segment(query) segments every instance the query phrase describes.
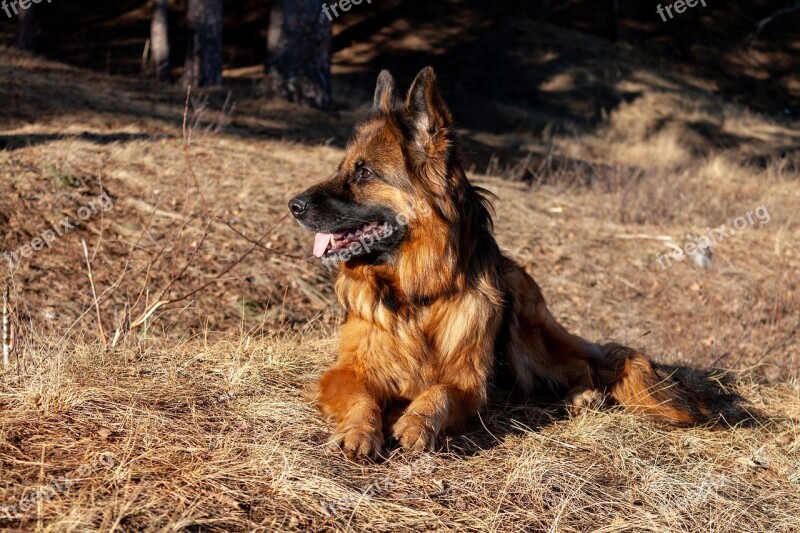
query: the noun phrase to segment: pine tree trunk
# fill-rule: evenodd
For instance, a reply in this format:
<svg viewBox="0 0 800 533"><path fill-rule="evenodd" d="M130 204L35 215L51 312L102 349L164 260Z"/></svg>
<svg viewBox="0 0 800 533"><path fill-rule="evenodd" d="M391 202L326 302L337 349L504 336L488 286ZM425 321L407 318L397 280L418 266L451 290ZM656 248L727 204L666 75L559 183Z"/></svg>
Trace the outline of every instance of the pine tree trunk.
<svg viewBox="0 0 800 533"><path fill-rule="evenodd" d="M208 87L222 85L222 40L223 18L222 0L188 0L188 17L189 37L187 44L187 55L184 73L184 83L199 87Z"/></svg>
<svg viewBox="0 0 800 533"><path fill-rule="evenodd" d="M154 0L153 5L153 10L151 22L151 48L153 61L155 68L156 76L159 81L169 81L171 77L170 66L170 47L168 27L168 17L169 13L168 0Z"/></svg>
<svg viewBox="0 0 800 533"><path fill-rule="evenodd" d="M30 52L34 51L34 32L35 28L34 23L34 6L30 5L28 9L18 8L17 34L15 43L16 47Z"/></svg>
<svg viewBox="0 0 800 533"><path fill-rule="evenodd" d="M611 26L610 37L612 41L616 42L619 38L619 5L618 0L608 0L610 13L611 17Z"/></svg>
<svg viewBox="0 0 800 533"><path fill-rule="evenodd" d="M268 33L267 58L266 70L268 83L276 93L286 100L328 110L332 105L331 82L332 23L322 10L323 0L273 0Z"/></svg>

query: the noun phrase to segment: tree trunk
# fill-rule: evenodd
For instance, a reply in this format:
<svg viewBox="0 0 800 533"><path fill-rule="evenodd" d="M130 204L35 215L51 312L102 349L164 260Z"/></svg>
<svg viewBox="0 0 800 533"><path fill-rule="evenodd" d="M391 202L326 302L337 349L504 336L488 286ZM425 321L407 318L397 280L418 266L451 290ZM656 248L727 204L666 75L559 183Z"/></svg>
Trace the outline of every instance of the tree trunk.
<svg viewBox="0 0 800 533"><path fill-rule="evenodd" d="M608 0L610 14L611 18L610 31L610 37L612 41L616 42L619 37L619 4L618 0Z"/></svg>
<svg viewBox="0 0 800 533"><path fill-rule="evenodd" d="M332 105L331 84L332 25L329 17L325 15L322 8L325 0L273 0L269 23L266 70L268 83L277 94L289 101L328 110Z"/></svg>
<svg viewBox="0 0 800 533"><path fill-rule="evenodd" d="M153 5L153 10L151 22L151 51L157 79L160 81L169 81L171 77L170 66L170 47L168 27L168 17L169 13L168 0L154 0Z"/></svg>
<svg viewBox="0 0 800 533"><path fill-rule="evenodd" d="M15 44L17 48L32 52L34 51L34 32L35 28L34 23L34 6L30 5L26 10L18 6L18 14L16 43Z"/></svg>
<svg viewBox="0 0 800 533"><path fill-rule="evenodd" d="M223 18L222 0L188 0L188 11L187 15L189 31L189 38L187 44L187 55L184 73L184 83L199 87L208 87L222 85L222 40Z"/></svg>

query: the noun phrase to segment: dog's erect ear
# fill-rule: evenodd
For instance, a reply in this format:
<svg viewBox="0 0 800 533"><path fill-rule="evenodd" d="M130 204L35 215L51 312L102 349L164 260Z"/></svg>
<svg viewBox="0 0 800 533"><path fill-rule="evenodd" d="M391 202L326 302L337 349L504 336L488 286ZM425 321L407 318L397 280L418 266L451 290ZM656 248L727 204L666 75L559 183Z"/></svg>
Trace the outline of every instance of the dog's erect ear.
<svg viewBox="0 0 800 533"><path fill-rule="evenodd" d="M439 133L446 128L450 127L452 122L452 116L445 104L439 92L433 67L427 67L420 71L412 84L407 97L406 108L411 122L417 133L420 144L426 146L437 139Z"/></svg>
<svg viewBox="0 0 800 533"><path fill-rule="evenodd" d="M373 105L374 109L388 112L392 110L395 99L394 89L395 85L392 75L386 70L382 70L378 77L374 95L374 101Z"/></svg>

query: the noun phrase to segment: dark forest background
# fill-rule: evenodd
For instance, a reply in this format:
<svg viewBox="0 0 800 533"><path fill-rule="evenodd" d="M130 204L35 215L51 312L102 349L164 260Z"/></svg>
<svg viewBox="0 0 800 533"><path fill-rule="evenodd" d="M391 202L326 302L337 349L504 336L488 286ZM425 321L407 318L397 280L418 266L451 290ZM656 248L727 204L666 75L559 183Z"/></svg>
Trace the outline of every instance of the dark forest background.
<svg viewBox="0 0 800 533"><path fill-rule="evenodd" d="M754 109L772 114L796 115L800 91L793 79L800 66L800 4L777 0L734 2L708 1L708 7L697 6L664 23L655 10L659 2L633 0L515 1L455 0L379 0L350 7L328 26L319 1L213 0L118 0L101 2L55 0L35 6L31 16L8 18L0 11L0 42L24 46L45 57L115 75L156 77L160 71L154 61L159 43L150 37L154 14L167 13L169 61L167 78L173 83L189 80L199 85L218 85L221 79L213 72L207 79L184 68L199 48L214 48L220 11L221 17L220 65L224 86L248 88L257 83L285 97L320 107L348 107L354 99L340 96L367 93L376 72L385 67L397 72L401 78L410 78L422 65L433 64L449 78L469 83L471 96L503 100L536 99L536 93L519 73L525 55L533 56L549 48L559 53L539 74L544 79L566 63L574 67L592 59L570 55L570 42L556 43L549 34L539 49L529 47L531 34L541 33L541 22L565 30L560 38L568 42L581 34L618 42L622 48L635 49L666 70L696 77L702 84ZM418 27L432 33L431 21L449 21L435 47L408 45ZM297 76L319 85L304 96L288 94L279 84ZM326 81L326 55L332 55L331 81ZM273 25L272 51L268 45L271 20ZM334 97L331 102L326 84L331 83ZM198 33L212 33L210 39L198 38ZM270 72L280 79L263 81ZM212 43L193 48L193 41ZM206 57L215 57L217 50L211 50ZM524 35L526 46L519 46Z"/></svg>

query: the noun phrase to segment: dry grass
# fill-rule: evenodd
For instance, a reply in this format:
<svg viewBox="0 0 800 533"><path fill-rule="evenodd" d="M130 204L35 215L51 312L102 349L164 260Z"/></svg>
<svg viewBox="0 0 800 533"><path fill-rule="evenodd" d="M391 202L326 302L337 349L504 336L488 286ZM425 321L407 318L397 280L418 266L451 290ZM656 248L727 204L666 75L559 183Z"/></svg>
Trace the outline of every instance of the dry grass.
<svg viewBox="0 0 800 533"><path fill-rule="evenodd" d="M305 388L330 360L335 343L310 337L254 339L246 335L210 344L201 339L166 345L144 341L106 354L93 346L70 345L28 352L36 370L19 377L6 374L1 385L0 459L4 465L3 504L16 502L102 453L114 458L114 466L97 471L7 523L23 529L63 530L159 530L163 529L248 530L333 530L602 531L794 531L800 506L800 439L798 386L788 384L767 388L744 382L737 387L772 417L753 428L675 430L656 427L621 412L594 412L564 421L548 406L494 405L464 436L448 438L443 453L424 458L394 454L380 465L358 466L323 450L328 430L305 398Z"/></svg>
<svg viewBox="0 0 800 533"><path fill-rule="evenodd" d="M319 115L239 95L232 125L224 133L196 132L189 152L210 211L206 213L183 158L181 128L183 94L0 53L0 100L21 104L1 110L8 127L1 132L0 248L9 251L27 242L51 221L71 213L107 189L115 208L6 273L21 333L12 367L0 375L0 506L8 506L106 452L114 461L8 520L0 513L0 526L21 530L265 530L794 531L800 514L800 379L798 355L800 198L796 153L783 149L797 144L800 133L794 124L779 124L645 73L618 82L642 96L616 109L593 132L495 135L498 145L514 145L518 156L550 150L566 164L542 167L529 184L473 172L472 179L497 193L497 231L500 244L538 279L555 314L572 330L593 339L631 342L662 362L733 370L736 389L768 416L753 428L671 430L616 411L593 412L567 421L555 406L498 403L487 409L464 436L447 438L443 451L425 462L393 451L380 465L355 465L323 451L328 429L310 405L304 390L335 356L338 314L326 271L309 257L310 237L291 224L278 225L256 250L220 280L186 301L166 306L109 352L98 349L93 303L79 239L86 239L106 331L140 315L191 258L190 268L168 293L177 296L214 278L280 220L291 195L329 173L341 156L340 145L355 114ZM714 268L704 271L685 261L661 271L655 257L670 247L647 236L667 236L682 244L685 234L725 224L760 205L768 206L771 220L725 240L714 249ZM219 110L226 95L212 94L210 109Z"/></svg>

